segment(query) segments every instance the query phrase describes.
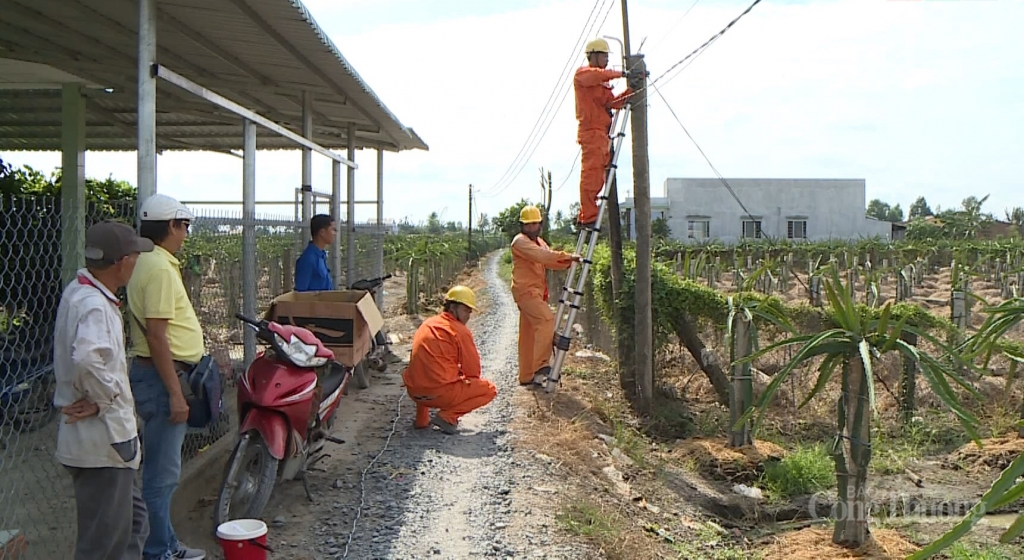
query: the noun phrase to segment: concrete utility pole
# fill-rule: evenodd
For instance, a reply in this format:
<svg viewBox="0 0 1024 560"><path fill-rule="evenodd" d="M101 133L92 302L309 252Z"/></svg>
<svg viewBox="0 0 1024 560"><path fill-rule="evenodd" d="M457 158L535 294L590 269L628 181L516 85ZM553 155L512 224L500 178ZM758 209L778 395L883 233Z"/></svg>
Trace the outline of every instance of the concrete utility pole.
<svg viewBox="0 0 1024 560"><path fill-rule="evenodd" d="M473 246L472 243L472 235L473 213L472 184L469 185L468 226L468 237L467 260L472 259Z"/></svg>
<svg viewBox="0 0 1024 560"><path fill-rule="evenodd" d="M652 314L651 231L650 187L647 124L646 66L642 55L630 55L627 60L627 68L633 75L630 80L630 87L636 92L631 99L631 111L632 157L634 181L636 224L636 282L635 305L636 373L642 407L649 408L653 400L653 318ZM626 44L628 44L628 27L625 0L623 0L623 22L626 27Z"/></svg>
<svg viewBox="0 0 1024 560"><path fill-rule="evenodd" d="M624 263L622 249L622 233L621 216L617 188L617 176L613 175L612 182L608 190L607 209L606 218L608 222L609 245L611 256L611 280L613 301L617 301L625 283L624 274ZM636 373L635 364L633 359L634 351L633 340L623 334L620 328L617 337L617 357L619 364L619 370L620 386L631 400L637 394ZM622 13L624 37L623 45L624 49L623 60L629 53L629 34L627 8L626 0L622 0ZM620 323L631 318L618 316Z"/></svg>

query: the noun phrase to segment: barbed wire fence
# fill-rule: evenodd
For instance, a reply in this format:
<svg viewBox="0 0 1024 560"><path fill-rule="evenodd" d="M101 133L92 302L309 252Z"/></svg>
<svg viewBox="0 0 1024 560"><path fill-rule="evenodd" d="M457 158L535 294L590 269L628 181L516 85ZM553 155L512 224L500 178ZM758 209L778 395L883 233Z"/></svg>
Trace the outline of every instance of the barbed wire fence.
<svg viewBox="0 0 1024 560"><path fill-rule="evenodd" d="M0 487L0 533L28 543L22 558L64 558L72 556L76 528L76 514L70 478L54 456L59 415L53 407L52 334L62 289L62 235L60 199L9 197L0 199L0 256L5 264L0 272ZM184 283L203 328L208 353L213 356L225 378L224 413L215 428L190 429L184 442L181 493L192 475L202 471L217 454L210 451L217 444L230 446L237 427L234 377L244 369L243 329L234 314L242 310L242 212L198 210L188 239L179 257ZM255 288L258 315L262 316L273 298L293 289L295 260L308 240L302 239L302 224L293 217L256 215L257 266ZM356 226L354 279L379 276L384 272L384 233L375 226ZM135 201L88 203L84 227L107 218L135 224ZM346 261L342 242L342 264Z"/></svg>

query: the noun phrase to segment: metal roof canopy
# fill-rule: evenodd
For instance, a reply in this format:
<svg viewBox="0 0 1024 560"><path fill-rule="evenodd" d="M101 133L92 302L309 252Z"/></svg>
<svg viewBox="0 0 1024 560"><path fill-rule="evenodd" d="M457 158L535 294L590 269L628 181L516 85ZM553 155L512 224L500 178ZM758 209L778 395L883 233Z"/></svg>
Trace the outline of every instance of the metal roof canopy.
<svg viewBox="0 0 1024 560"><path fill-rule="evenodd" d="M397 151L429 148L415 132L398 121L336 48L299 0L156 0L157 64L296 134L302 136L303 92L311 93L313 109L311 141L327 149L348 149L347 128L354 126L354 147ZM0 22L0 150L61 150L61 83L79 81L87 95L86 150L137 150L138 99L139 7L138 0L4 0L4 17ZM240 114L203 100L164 80L156 80L156 150L206 150L223 152L243 149ZM256 129L260 149L299 148L295 141L261 125Z"/></svg>

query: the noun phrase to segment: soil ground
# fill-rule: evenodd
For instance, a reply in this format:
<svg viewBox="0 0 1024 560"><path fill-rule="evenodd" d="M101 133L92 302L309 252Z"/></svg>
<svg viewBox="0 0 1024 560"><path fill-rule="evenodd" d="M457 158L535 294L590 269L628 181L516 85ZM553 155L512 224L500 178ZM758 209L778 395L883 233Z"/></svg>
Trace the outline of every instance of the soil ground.
<svg viewBox="0 0 1024 560"><path fill-rule="evenodd" d="M491 255L481 267L469 270L458 281L476 288L483 310L470 321L483 359L484 375L499 385L499 396L491 405L464 418L458 436L411 428L413 407L400 384L404 361L371 378L371 388L346 395L334 434L345 440L310 478L317 503L309 504L298 482L278 486L263 517L270 523L274 558L299 560L318 558L664 558L730 560L762 558L819 559L854 557L851 552L830 546L831 527L826 517L834 496L834 468L825 457L826 483L820 491L779 497L767 489L764 468L808 446L827 442L834 432L834 395L827 391L806 408L796 412L792 401L805 393L813 378L797 375L769 412L756 449L735 455L723 446L728 413L716 403L707 381L686 353L671 345L657 356L658 396L652 413L638 418L622 396L614 362L578 338L567 360L561 389L554 395L515 386L517 311L509 293L499 255ZM959 427L940 411L926 387L920 386L919 417L908 432L895 429L895 400L880 392L880 428L870 478L875 544L857 555L870 558L900 558L951 528L1005 467L1005 457L1020 453L1013 437L991 442L982 453L972 450ZM997 547L998 537L1016 515L986 517L948 557L963 560L1024 558L1021 541ZM1019 387L1006 392L1002 381L979 382L994 404L985 416L985 436L1011 436L1020 400ZM386 287L386 327L400 339L392 351L407 361L411 337L421 318L404 315L404 279L396 276ZM195 508L180 535L191 544L218 550L210 535L211 499ZM885 363L875 371L883 383L894 388L899 365ZM763 499L744 498L733 489L737 483L763 489ZM781 355L755 364L769 375ZM905 516L913 507L940 515ZM907 476L908 469L925 480L920 488Z"/></svg>
<svg viewBox="0 0 1024 560"><path fill-rule="evenodd" d="M515 445L510 430L517 396L516 367L517 311L506 284L498 275L499 255L492 255L482 266L459 279L477 289L481 310L470 322L482 359L484 376L499 385L499 397L488 406L463 418L458 435L448 436L436 430L416 430L411 426L414 406L401 385L401 371L407 363L411 339L419 318L402 316L404 290L396 277L386 286L387 328L402 340L391 348L403 361L392 364L386 372L373 375L368 390L352 390L345 398L333 433L347 442L333 449L333 456L318 464L327 472L313 472L310 479L316 504L309 503L299 482L277 486L263 517L271 525L269 544L275 549L274 558L297 560L331 558L529 558L593 559L596 553L559 531L551 499L560 483L551 479L553 464ZM181 539L219 555L219 547L210 536L212 496L190 512L188 525L179 529Z"/></svg>

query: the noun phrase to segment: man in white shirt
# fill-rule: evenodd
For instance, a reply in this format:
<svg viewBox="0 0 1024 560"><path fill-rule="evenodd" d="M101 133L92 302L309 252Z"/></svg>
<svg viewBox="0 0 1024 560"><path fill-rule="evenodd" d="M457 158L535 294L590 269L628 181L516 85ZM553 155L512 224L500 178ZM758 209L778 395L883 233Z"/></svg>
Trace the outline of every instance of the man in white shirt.
<svg viewBox="0 0 1024 560"><path fill-rule="evenodd" d="M61 408L63 421L59 425L56 458L71 473L77 506L78 536L74 560L138 560L149 532L148 517L136 475L142 457L133 396L129 381L120 301L115 293L128 283L140 253L152 251L155 245L149 240L138 237L132 227L116 222L107 221L93 225L86 233L85 246L86 267L65 288L58 308L54 337L55 405Z"/></svg>

